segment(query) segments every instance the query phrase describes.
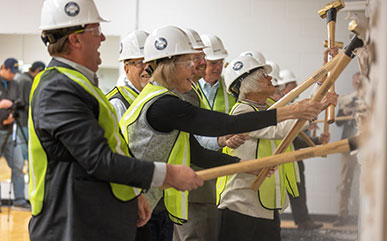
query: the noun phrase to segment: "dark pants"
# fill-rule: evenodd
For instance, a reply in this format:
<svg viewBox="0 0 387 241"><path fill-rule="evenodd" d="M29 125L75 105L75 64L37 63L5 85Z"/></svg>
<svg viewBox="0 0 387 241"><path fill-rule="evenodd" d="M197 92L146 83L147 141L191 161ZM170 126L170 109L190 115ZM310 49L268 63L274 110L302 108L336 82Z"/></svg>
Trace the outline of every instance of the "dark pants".
<svg viewBox="0 0 387 241"><path fill-rule="evenodd" d="M150 226L151 226L152 236L152 240L155 241L172 241L173 233L173 224L171 220L169 218L166 210L165 210L156 214L152 212L152 216L149 222Z"/></svg>
<svg viewBox="0 0 387 241"><path fill-rule="evenodd" d="M148 223L141 227L137 228L136 233L136 237L135 241L152 241L152 235L151 226L148 221Z"/></svg>
<svg viewBox="0 0 387 241"><path fill-rule="evenodd" d="M297 225L299 224L310 220L310 218L306 202L306 197L305 178L304 173L305 169L303 161L298 161L298 162L300 177L300 183L297 184L299 193L299 197L295 198L293 197L289 194L290 203L292 212L292 214L294 221Z"/></svg>
<svg viewBox="0 0 387 241"><path fill-rule="evenodd" d="M340 186L338 187L339 193L339 216L345 217L349 214L348 212L349 202L351 195L351 191L352 183L356 167L358 166L357 157L354 155L351 156L349 153L343 153L342 156L342 167L341 176L342 180Z"/></svg>
<svg viewBox="0 0 387 241"><path fill-rule="evenodd" d="M280 230L281 232L280 224L280 220L279 216L278 211L275 211L274 220L253 217L241 214L237 212L232 211L228 209L220 209L218 235L218 241L235 241L239 240L248 241L280 241L281 239Z"/></svg>

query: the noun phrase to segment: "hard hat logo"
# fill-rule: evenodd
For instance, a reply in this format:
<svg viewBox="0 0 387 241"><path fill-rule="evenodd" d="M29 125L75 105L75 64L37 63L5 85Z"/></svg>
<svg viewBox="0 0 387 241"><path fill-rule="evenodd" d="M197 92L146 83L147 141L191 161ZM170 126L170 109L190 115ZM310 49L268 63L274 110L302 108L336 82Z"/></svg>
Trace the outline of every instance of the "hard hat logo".
<svg viewBox="0 0 387 241"><path fill-rule="evenodd" d="M168 43L166 39L161 37L157 39L154 44L156 49L162 51L160 50L164 50L168 45Z"/></svg>
<svg viewBox="0 0 387 241"><path fill-rule="evenodd" d="M240 61L238 61L234 63L233 68L234 71L238 71L242 69L243 67L243 63Z"/></svg>
<svg viewBox="0 0 387 241"><path fill-rule="evenodd" d="M68 2L65 6L65 13L69 16L73 17L78 15L80 11L80 8L78 4L74 2Z"/></svg>

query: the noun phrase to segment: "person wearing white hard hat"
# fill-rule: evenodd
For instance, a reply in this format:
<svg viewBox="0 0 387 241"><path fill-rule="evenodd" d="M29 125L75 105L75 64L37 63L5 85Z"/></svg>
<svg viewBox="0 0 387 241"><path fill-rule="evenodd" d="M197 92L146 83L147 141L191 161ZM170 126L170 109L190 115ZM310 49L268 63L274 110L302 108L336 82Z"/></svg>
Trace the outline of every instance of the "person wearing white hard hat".
<svg viewBox="0 0 387 241"><path fill-rule="evenodd" d="M128 108L148 82L150 75L144 70L149 66L143 62L144 58L144 43L149 34L147 32L140 30L135 30L125 37L120 44L120 50L119 61L123 62L124 66L125 76L123 79L123 85L118 85L115 87L106 95L110 102L116 110L119 121Z"/></svg>
<svg viewBox="0 0 387 241"><path fill-rule="evenodd" d="M135 239L136 227L142 225L147 221L143 213L143 201L138 201L137 196L142 194L139 188L148 189L152 186L170 185L181 190L191 190L200 186L203 182L192 169L184 166L160 165L147 161L132 158L118 126L118 121L113 108L98 86L98 81L95 74L101 61L98 49L105 38L100 28L100 22L106 21L100 17L93 0L46 0L43 4L41 19L42 40L47 46L49 54L53 57L47 68L36 76L31 91L30 114L29 122L30 176L29 196L32 206L32 216L29 226L30 241L60 240L107 240L118 241Z"/></svg>
<svg viewBox="0 0 387 241"><path fill-rule="evenodd" d="M266 65L266 59L262 53L256 50L250 50L243 52L239 55L242 56L250 56L257 60L260 63L265 63Z"/></svg>
<svg viewBox="0 0 387 241"><path fill-rule="evenodd" d="M282 98L283 96L282 92L283 86L280 82L280 75L279 77L280 70L279 65L274 62L269 60L265 62L268 64L272 67L272 72L269 74L272 78L272 83L276 90L268 99L271 105L275 102Z"/></svg>
<svg viewBox="0 0 387 241"><path fill-rule="evenodd" d="M283 95L285 95L295 88L296 86L297 88L297 80L295 77L294 73L289 70L285 69L280 71L280 84L282 84L284 86L282 90Z"/></svg>
<svg viewBox="0 0 387 241"><path fill-rule="evenodd" d="M218 136L234 133L242 133L273 125L286 119L294 118L313 119L320 111L321 103L312 103L304 109L289 107L285 107L263 112L249 113L237 116L230 116L226 114L196 107L182 99L182 94L192 90L192 78L195 76L193 54L199 52L193 48L188 36L180 29L171 25L154 30L146 40L144 48L144 61L150 63L149 70L153 73L150 81L133 103L121 119L120 126L128 143L130 151L137 158L157 161L161 159L169 163L185 165L192 163L200 167L207 168L236 162L240 159L219 152L207 150L201 147L193 135ZM172 221L179 224L186 222L189 216L187 205L187 194L170 188L163 191L164 193L157 188L151 188L146 195L153 209L163 196L166 209Z"/></svg>
<svg viewBox="0 0 387 241"><path fill-rule="evenodd" d="M140 30L135 30L124 37L120 43L119 56L119 61L124 63L124 71L125 73L123 77L119 77L117 84L106 96L116 111L118 120L120 120L123 115L138 95L148 82L150 75L144 70L149 66L143 62L144 58L144 43L149 34L147 32ZM143 226L138 227L136 234L136 241L140 241L151 240L151 228L149 222ZM150 205L145 201L143 207L144 220L149 220L151 217ZM143 199L144 195L140 195L139 200ZM119 81L122 81L121 85Z"/></svg>
<svg viewBox="0 0 387 241"><path fill-rule="evenodd" d="M319 223L314 222L310 217L306 201L305 175L304 174L305 168L304 164L302 160L298 160L297 164L299 171L299 181L297 184L299 192L299 197L295 198L289 195L289 199L292 212L292 216L296 225L298 229L303 230L309 230L321 228L323 225ZM285 69L280 71L280 82L283 86L282 93L284 96L297 87L297 80L294 74L289 70ZM309 147L300 137L296 137L293 143L294 149L296 150ZM327 141L325 143L329 142L329 135L327 136L323 131L319 137L311 138L311 140L317 144L322 144L324 139ZM309 136L309 130L303 131Z"/></svg>
<svg viewBox="0 0 387 241"><path fill-rule="evenodd" d="M225 113L228 113L235 102L235 98L227 93L222 76L221 77L222 73L225 59L228 55L228 53L224 47L223 43L220 38L214 35L210 34L202 34L201 37L204 44L209 47L203 50L206 56L207 64L206 71L206 75L199 80L199 86L202 93L204 97L203 100L206 107L208 109Z"/></svg>
<svg viewBox="0 0 387 241"><path fill-rule="evenodd" d="M291 191L294 196L298 195L296 175L294 171L293 163L286 163L271 171L272 175L264 181L258 192L251 190L250 186L256 177L255 173L242 173L218 178L217 189L220 213L220 225L218 235L218 241L237 240L251 241L256 240L281 240L279 212L285 209L288 203L286 190ZM229 63L224 74L227 90L239 99L232 109L230 115L237 115L249 113L255 113L267 109L266 99L275 92L275 88L272 84L272 77L268 75L272 69L270 65L259 62L250 56L240 56ZM292 127L296 120L288 120L273 126L258 130L249 133L250 139L236 149L226 148L225 152L245 160L250 160L272 155L277 146ZM319 111L338 100L332 96L326 99L321 103L313 103L308 99L289 106L303 109L310 105L319 105ZM249 227L247 232L246 227Z"/></svg>
<svg viewBox="0 0 387 241"><path fill-rule="evenodd" d="M207 181L202 187L190 192L188 199L189 220L182 225L175 225L173 241L194 240L210 241L216 239L216 232L213 231L217 229L218 210L216 206L216 187L215 189L216 180ZM203 49L207 47L203 43L198 33L194 30L185 28L187 29L182 29L187 35L192 44L194 49L200 51L199 53L194 53L193 55L195 75L192 79L192 90L188 92L183 93L183 99L195 106L205 108L202 94L198 87L198 80L204 77L206 73L206 65L207 65ZM195 137L203 148L217 151L226 145L235 148L244 142L243 136L237 135L230 135L219 137L208 137L195 135ZM192 164L191 166L194 170L198 170L202 169Z"/></svg>

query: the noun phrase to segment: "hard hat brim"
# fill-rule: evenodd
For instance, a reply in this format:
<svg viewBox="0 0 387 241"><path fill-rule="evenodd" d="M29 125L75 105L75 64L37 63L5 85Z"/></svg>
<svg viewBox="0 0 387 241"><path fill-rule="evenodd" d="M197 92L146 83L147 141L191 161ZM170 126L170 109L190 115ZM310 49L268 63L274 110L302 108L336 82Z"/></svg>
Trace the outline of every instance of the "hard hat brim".
<svg viewBox="0 0 387 241"><path fill-rule="evenodd" d="M83 22L76 22L60 25L42 26L41 26L38 28L42 31L51 30L60 29L77 26L81 26L89 24L99 23L106 22L110 22L110 20L104 19L100 17L98 17L98 18L92 21L88 22L89 21Z"/></svg>

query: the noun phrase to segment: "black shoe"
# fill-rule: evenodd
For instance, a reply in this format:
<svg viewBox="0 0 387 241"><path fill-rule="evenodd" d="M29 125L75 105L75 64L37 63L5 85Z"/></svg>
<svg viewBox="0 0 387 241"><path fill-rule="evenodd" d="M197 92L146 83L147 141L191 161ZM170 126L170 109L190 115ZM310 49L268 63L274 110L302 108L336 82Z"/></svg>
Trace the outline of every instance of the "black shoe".
<svg viewBox="0 0 387 241"><path fill-rule="evenodd" d="M23 199L19 199L14 201L12 206L17 209L28 211L32 210L31 209L31 206L27 201Z"/></svg>
<svg viewBox="0 0 387 241"><path fill-rule="evenodd" d="M313 222L315 221L309 220L307 221L306 221L302 223L298 224L298 229L301 230L309 230L318 229L324 226L322 225L324 224L318 223Z"/></svg>

